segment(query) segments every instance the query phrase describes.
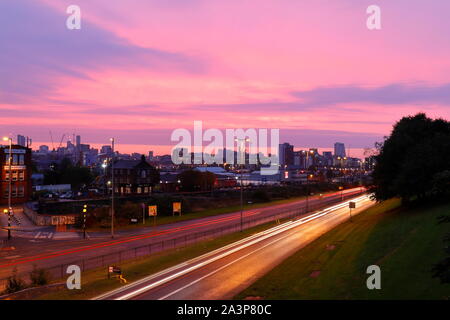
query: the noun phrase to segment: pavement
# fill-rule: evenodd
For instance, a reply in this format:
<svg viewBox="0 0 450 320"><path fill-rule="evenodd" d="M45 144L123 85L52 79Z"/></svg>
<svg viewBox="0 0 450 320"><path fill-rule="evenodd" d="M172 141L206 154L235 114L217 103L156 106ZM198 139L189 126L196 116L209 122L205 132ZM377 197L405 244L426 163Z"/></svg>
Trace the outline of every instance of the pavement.
<svg viewBox="0 0 450 320"><path fill-rule="evenodd" d="M333 228L339 224L350 219L348 201L340 204L331 206L325 209L267 230L173 267L97 297L94 299L105 300L163 300L167 299L184 300L204 300L231 299L288 257ZM358 214L375 203L366 195L351 200L356 202L356 209L352 209L352 215ZM313 262L311 262L311 272L316 271Z"/></svg>
<svg viewBox="0 0 450 320"><path fill-rule="evenodd" d="M26 272L32 269L33 265L44 268L56 267L65 264L88 262L102 256L114 254L118 252L136 252L135 248L139 247L154 246L163 241L166 243L176 239L187 242L196 234L212 232L219 229L217 236L221 234L220 230L240 225L240 212L236 212L197 219L182 221L175 223L153 227L117 231L114 240L106 233L88 233L88 239L83 239L80 232L55 232L54 227L34 227L27 217L18 209L14 213L21 223L14 226L23 231L13 231L13 239L6 243L0 243L0 279L8 277L15 267L19 273ZM266 222L273 221L275 217L281 218L293 213L306 214L306 200L300 200L278 205L270 205L266 207L244 211L243 216L244 225L249 227ZM329 201L335 201L340 199L341 191L323 198L313 197L309 198L309 208L315 205L325 204ZM360 191L359 188L344 190L344 195L349 196ZM0 238L6 239L6 231L0 229ZM4 227L5 223L4 215L0 221Z"/></svg>

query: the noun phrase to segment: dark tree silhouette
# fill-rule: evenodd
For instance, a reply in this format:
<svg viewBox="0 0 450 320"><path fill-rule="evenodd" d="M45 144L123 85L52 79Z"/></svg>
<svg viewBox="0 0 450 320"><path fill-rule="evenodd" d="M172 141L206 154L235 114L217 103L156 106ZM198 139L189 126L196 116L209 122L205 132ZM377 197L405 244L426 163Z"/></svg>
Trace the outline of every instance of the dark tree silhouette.
<svg viewBox="0 0 450 320"><path fill-rule="evenodd" d="M371 189L376 199L380 201L395 197L399 197L406 202L416 198L423 198L438 194L444 194L449 191L450 183L449 177L450 163L450 122L440 119L434 120L426 117L425 113L420 113L414 116L405 117L395 124L391 134L383 143L378 145L380 153L376 157L376 163L373 173L373 185Z"/></svg>

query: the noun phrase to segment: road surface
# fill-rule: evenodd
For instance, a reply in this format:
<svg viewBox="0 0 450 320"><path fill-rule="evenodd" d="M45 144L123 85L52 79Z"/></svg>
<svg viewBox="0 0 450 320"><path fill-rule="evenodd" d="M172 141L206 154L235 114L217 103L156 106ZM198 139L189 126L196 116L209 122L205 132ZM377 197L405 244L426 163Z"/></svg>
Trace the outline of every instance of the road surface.
<svg viewBox="0 0 450 320"><path fill-rule="evenodd" d="M13 269L17 267L18 273L25 273L30 271L34 265L41 268L50 268L55 269L59 276L66 276L62 266L60 272L58 266L66 264L83 264L86 269L99 266L96 259L101 256L122 252L140 254L134 249L138 247L153 246L149 249L154 253L155 246L163 241L170 245L174 239L189 240L195 235L223 228L228 228L239 225L240 219L240 212L233 213L224 214L159 226L155 229L149 228L118 233L115 239L107 238L95 238L60 241L32 238L18 238L17 233L13 232L13 240L2 247L9 250L0 250L0 279L4 279L10 275ZM273 220L275 216L281 218L295 212L303 215L306 211L306 200L300 200L284 204L272 205L262 208L248 210L244 211L244 224L249 227ZM322 198L315 197L309 199L308 208L325 204L329 201L339 200L341 196L341 191L333 194L327 195ZM360 191L360 187L343 191L344 196L349 196ZM4 236L6 236L6 231L2 230ZM165 248L159 247L159 250L164 250ZM220 232L214 236L220 236Z"/></svg>
<svg viewBox="0 0 450 320"><path fill-rule="evenodd" d="M145 278L141 280L95 298L95 299L122 300L130 299L145 300L162 300L166 299L187 300L204 300L229 299L236 295L295 252L341 223L350 218L348 201L283 224L234 243L194 259ZM356 215L374 204L366 194L355 199L357 209L352 209L352 215Z"/></svg>

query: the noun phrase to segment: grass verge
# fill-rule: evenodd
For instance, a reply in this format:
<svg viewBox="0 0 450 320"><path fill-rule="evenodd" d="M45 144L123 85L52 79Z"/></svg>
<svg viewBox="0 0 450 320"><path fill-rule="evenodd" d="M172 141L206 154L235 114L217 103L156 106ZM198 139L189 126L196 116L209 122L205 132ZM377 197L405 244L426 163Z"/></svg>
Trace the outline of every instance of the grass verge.
<svg viewBox="0 0 450 320"><path fill-rule="evenodd" d="M154 254L146 258L138 260L120 264L124 276L128 282L132 282L185 261L196 257L251 235L269 228L275 226L275 222L262 225L240 232L230 234L214 239L201 242L182 248L174 249ZM70 290L66 289L61 291L46 293L34 298L41 300L76 300L89 299L106 292L122 286L117 279L107 279L107 267L103 268L87 271L82 274L82 278L81 290Z"/></svg>
<svg viewBox="0 0 450 320"><path fill-rule="evenodd" d="M432 278L431 267L444 257L443 238L448 229L448 224L438 224L436 218L441 215L447 215L450 211L450 204L424 208L401 208L398 200L390 200L377 205L354 217L354 221L343 223L297 252L234 298L243 299L247 297L259 297L263 299L450 299L450 284L441 284L438 279ZM366 281L369 276L366 272L368 265L378 265L381 269L381 290L367 290Z"/></svg>

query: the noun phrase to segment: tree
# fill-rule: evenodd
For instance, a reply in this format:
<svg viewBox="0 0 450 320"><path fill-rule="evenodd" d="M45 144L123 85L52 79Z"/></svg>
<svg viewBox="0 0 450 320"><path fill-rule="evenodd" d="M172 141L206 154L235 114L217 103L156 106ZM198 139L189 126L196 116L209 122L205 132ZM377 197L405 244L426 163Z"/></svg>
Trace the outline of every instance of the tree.
<svg viewBox="0 0 450 320"><path fill-rule="evenodd" d="M44 184L71 184L73 189L79 189L81 186L90 184L93 180L93 176L89 168L80 166L74 166L69 158L64 158L59 165L55 163L51 164L51 169L44 172Z"/></svg>
<svg viewBox="0 0 450 320"><path fill-rule="evenodd" d="M385 138L384 142L378 145L379 155L375 156L376 164L372 175L373 185L370 189L378 201L386 200L393 197L400 197L405 201L409 201L415 198L428 198L438 186L441 193L443 187L448 189L448 184L443 184L440 178L446 170L450 170L450 122L440 119L434 120L426 117L425 113L420 113L414 116L405 117L395 124L390 136Z"/></svg>
<svg viewBox="0 0 450 320"><path fill-rule="evenodd" d="M214 174L210 172L201 172L197 170L186 170L178 175L176 178L180 180L182 191L191 191L210 190L214 184L216 179Z"/></svg>

